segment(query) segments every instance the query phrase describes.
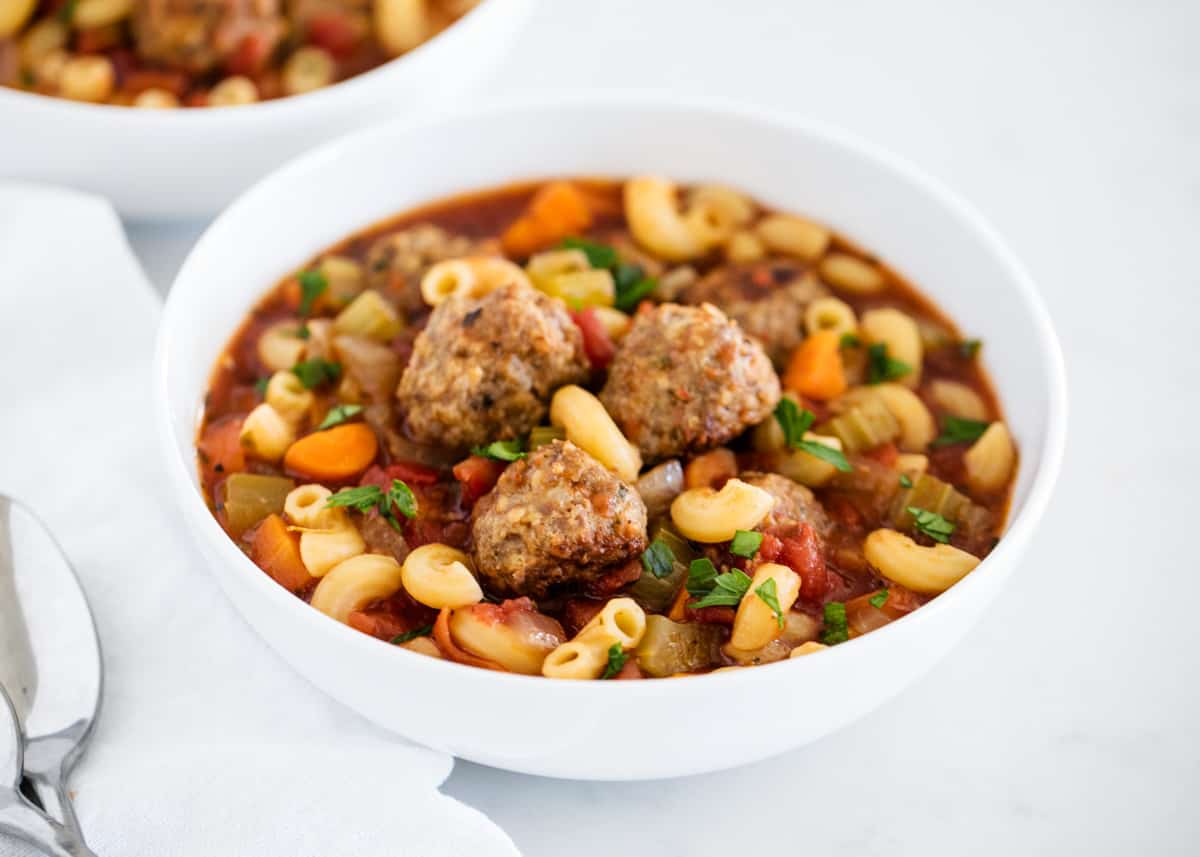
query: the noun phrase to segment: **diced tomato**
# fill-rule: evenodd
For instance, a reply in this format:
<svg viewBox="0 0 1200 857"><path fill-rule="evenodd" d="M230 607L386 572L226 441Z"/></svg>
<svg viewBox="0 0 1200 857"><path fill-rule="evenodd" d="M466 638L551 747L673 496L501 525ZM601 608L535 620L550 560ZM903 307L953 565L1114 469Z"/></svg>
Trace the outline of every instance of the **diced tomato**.
<svg viewBox="0 0 1200 857"><path fill-rule="evenodd" d="M894 443L889 442L868 450L863 453L864 456L872 459L888 467L894 467L898 459L899 451Z"/></svg>
<svg viewBox="0 0 1200 857"><path fill-rule="evenodd" d="M775 562L779 557L782 551L782 541L777 537L770 533L763 533L763 537L758 551L756 555L756 559L766 562Z"/></svg>
<svg viewBox="0 0 1200 857"><path fill-rule="evenodd" d="M582 310L571 312L572 320L581 331L585 353L593 369L603 370L607 367L615 354L615 347L606 330L593 308L589 307Z"/></svg>
<svg viewBox="0 0 1200 857"><path fill-rule="evenodd" d="M573 637L604 607L605 601L573 597L567 600L563 606L561 617L564 627L568 633Z"/></svg>
<svg viewBox="0 0 1200 857"><path fill-rule="evenodd" d="M245 457L240 441L240 437L243 421L241 417L224 417L207 426L198 444L202 470L206 482L210 482L216 478L245 469Z"/></svg>
<svg viewBox="0 0 1200 857"><path fill-rule="evenodd" d="M362 632L380 639L389 641L402 634L426 626L431 626L436 618L436 611L404 600L392 598L348 615L348 624Z"/></svg>
<svg viewBox="0 0 1200 857"><path fill-rule="evenodd" d="M736 613L735 608L724 606L713 606L694 609L689 607L687 611L690 617L697 621L732 626Z"/></svg>
<svg viewBox="0 0 1200 857"><path fill-rule="evenodd" d="M612 680L636 680L645 678L637 662L636 658L629 656L620 671L612 677Z"/></svg>
<svg viewBox="0 0 1200 857"><path fill-rule="evenodd" d="M399 479L410 486L419 485L431 485L437 483L441 477L441 473L437 469L413 462L406 462L402 461L393 463L384 469L385 474L388 479Z"/></svg>
<svg viewBox="0 0 1200 857"><path fill-rule="evenodd" d="M346 56L352 52L360 40L360 34L349 17L336 11L331 11L318 14L309 19L307 27L308 42L324 49L336 57Z"/></svg>
<svg viewBox="0 0 1200 857"><path fill-rule="evenodd" d="M463 501L468 504L473 503L493 488L507 465L504 462L473 455L455 465L453 469L454 477L463 484Z"/></svg>
<svg viewBox="0 0 1200 857"><path fill-rule="evenodd" d="M783 537L778 561L790 568L801 577L800 598L819 603L826 593L829 585L827 568L818 538L812 527L807 523L802 523L795 536Z"/></svg>
<svg viewBox="0 0 1200 857"><path fill-rule="evenodd" d="M271 34L264 29L246 34L226 62L226 69L230 74L241 75L253 75L259 71L265 66L274 46Z"/></svg>

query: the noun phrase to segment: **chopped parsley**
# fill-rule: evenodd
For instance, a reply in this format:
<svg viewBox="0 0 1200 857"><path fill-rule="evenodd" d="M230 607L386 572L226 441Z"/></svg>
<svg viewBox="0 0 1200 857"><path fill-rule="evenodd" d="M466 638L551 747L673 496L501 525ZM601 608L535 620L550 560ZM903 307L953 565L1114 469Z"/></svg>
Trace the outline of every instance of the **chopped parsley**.
<svg viewBox="0 0 1200 857"><path fill-rule="evenodd" d="M299 315L306 318L311 314L312 308L317 298L328 289L328 281L325 275L317 270L306 270L299 273L297 277L301 290L301 298L299 306Z"/></svg>
<svg viewBox="0 0 1200 857"><path fill-rule="evenodd" d="M977 356L982 344L981 340L977 339L968 339L958 343L958 350L961 357L968 360L973 359Z"/></svg>
<svg viewBox="0 0 1200 857"><path fill-rule="evenodd" d="M884 589L869 598L868 603L877 608L882 608L889 598L890 590Z"/></svg>
<svg viewBox="0 0 1200 857"><path fill-rule="evenodd" d="M363 411L363 406L355 404L339 404L330 409L323 420L317 427L318 431L325 430L341 424L347 421L358 414Z"/></svg>
<svg viewBox="0 0 1200 857"><path fill-rule="evenodd" d="M873 385L897 379L912 372L912 367L908 364L888 356L886 343L877 343L870 346L868 350L867 383Z"/></svg>
<svg viewBox="0 0 1200 857"><path fill-rule="evenodd" d="M609 648L607 654L607 664L603 673L600 679L610 679L616 676L623 668L627 660L627 656L623 650L620 643L613 643Z"/></svg>
<svg viewBox="0 0 1200 857"><path fill-rule="evenodd" d="M365 485L352 488L345 488L330 496L326 502L326 507L341 507L350 508L364 514L374 509L398 532L401 528L392 507L411 520L417 513L417 501L411 489L401 480L393 479L390 489L385 493L378 485Z"/></svg>
<svg viewBox="0 0 1200 857"><path fill-rule="evenodd" d="M527 455L523 449L523 445L520 439L495 441L485 446L477 446L472 448L472 454L481 457L507 462L512 462L523 458Z"/></svg>
<svg viewBox="0 0 1200 857"><path fill-rule="evenodd" d="M313 389L320 386L337 382L340 378L342 368L340 363L314 358L316 359L298 362L292 370L306 389Z"/></svg>
<svg viewBox="0 0 1200 857"><path fill-rule="evenodd" d="M845 605L841 602L829 602L824 605L824 628L822 632L820 641L826 645L833 645L847 641L849 637L849 633Z"/></svg>
<svg viewBox="0 0 1200 857"><path fill-rule="evenodd" d="M940 543L948 543L957 526L938 513L912 506L905 508L914 517L914 525L917 531Z"/></svg>
<svg viewBox="0 0 1200 857"><path fill-rule="evenodd" d="M841 335L839 342L839 348L856 348L861 346L861 340L856 334L848 332Z"/></svg>
<svg viewBox="0 0 1200 857"><path fill-rule="evenodd" d="M778 599L777 588L776 582L774 578L768 578L754 590L756 595L771 609L775 616L779 629L782 630L785 626L784 614Z"/></svg>
<svg viewBox="0 0 1200 857"><path fill-rule="evenodd" d="M736 569L726 573L718 574L711 578L711 585L706 593L690 606L694 609L717 606L727 606L736 607L749 590L752 580L745 572ZM691 576L689 575L689 592L695 595L700 594L692 591Z"/></svg>
<svg viewBox="0 0 1200 857"><path fill-rule="evenodd" d="M574 249L581 250L587 257L589 263L593 268L602 269L610 269L616 267L620 261L617 251L610 246L578 237L567 237L561 242L560 247L566 249Z"/></svg>
<svg viewBox="0 0 1200 857"><path fill-rule="evenodd" d="M713 582L717 576L716 568L710 560L702 557L692 561L689 566L688 576L685 584L689 594L698 597L708 593L713 587Z"/></svg>
<svg viewBox="0 0 1200 857"><path fill-rule="evenodd" d="M432 633L434 625L430 624L415 628L396 636L392 638L391 643L397 645L403 644L419 637L427 636Z"/></svg>
<svg viewBox="0 0 1200 857"><path fill-rule="evenodd" d="M906 474L901 474L899 478L899 483L902 487L906 489L910 489L913 487L913 483L910 477Z"/></svg>
<svg viewBox="0 0 1200 857"><path fill-rule="evenodd" d="M657 579L663 579L669 576L673 570L675 557L673 552L667 544L661 539L656 539L641 555L642 566Z"/></svg>
<svg viewBox="0 0 1200 857"><path fill-rule="evenodd" d="M781 398L775 409L774 414L783 432L786 445L790 448L802 451L832 465L839 471L849 472L854 470L841 451L817 441L805 439L804 435L815 421L815 415L807 409L800 409L794 401L788 398Z"/></svg>
<svg viewBox="0 0 1200 857"><path fill-rule="evenodd" d="M745 558L754 558L761 546L763 539L763 533L741 530L737 530L730 546L730 554Z"/></svg>
<svg viewBox="0 0 1200 857"><path fill-rule="evenodd" d="M947 415L943 418L942 433L930 444L934 448L977 440L986 431L990 424L989 422L956 417Z"/></svg>
<svg viewBox="0 0 1200 857"><path fill-rule="evenodd" d="M254 388L260 397L265 397L266 392L270 379L269 377L262 377L255 381Z"/></svg>

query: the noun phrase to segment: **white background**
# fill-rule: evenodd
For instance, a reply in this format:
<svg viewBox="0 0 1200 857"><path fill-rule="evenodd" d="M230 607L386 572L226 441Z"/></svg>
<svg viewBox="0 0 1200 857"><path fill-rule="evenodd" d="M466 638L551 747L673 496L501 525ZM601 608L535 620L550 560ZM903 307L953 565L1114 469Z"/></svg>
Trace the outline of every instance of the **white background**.
<svg viewBox="0 0 1200 857"><path fill-rule="evenodd" d="M459 763L446 791L489 813L530 857L546 855L915 854L1200 854L1200 570L1195 549L1200 415L1200 261L1200 3L1028 0L994 2L755 0L544 0L513 59L497 74L486 96L620 86L716 95L785 109L835 123L897 151L961 192L996 224L1041 283L1067 354L1072 414L1066 463L1054 503L1020 573L973 633L931 674L865 720L813 746L725 774L630 785L546 781ZM163 290L202 225L132 225L134 247ZM611 729L671 729L630 712ZM703 710L714 734L756 724L723 722L720 710ZM870 188L849 189L870 205Z"/></svg>

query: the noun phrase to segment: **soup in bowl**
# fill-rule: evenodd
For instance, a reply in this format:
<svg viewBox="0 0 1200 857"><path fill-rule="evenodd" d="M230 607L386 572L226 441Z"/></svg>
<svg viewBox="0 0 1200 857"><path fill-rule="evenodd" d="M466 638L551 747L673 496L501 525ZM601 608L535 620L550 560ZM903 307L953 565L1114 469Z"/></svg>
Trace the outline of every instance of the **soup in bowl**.
<svg viewBox="0 0 1200 857"><path fill-rule="evenodd" d="M554 775L623 778L670 775L722 767L795 746L841 725L894 693L963 633L1004 579L1052 480L1061 442L1061 365L1043 311L1025 277L978 220L908 169L827 132L773 118L699 107L605 102L578 106L517 107L361 134L279 172L235 205L200 242L171 294L160 344L167 451L184 506L235 603L293 666L367 716L416 739L492 765ZM329 190L336 211L309 219L293 210L294 194L314 185ZM713 742L698 705L756 727ZM628 705L671 729L613 729ZM1006 359L1007 345L1029 352L1028 329L1038 330L1039 362ZM489 139L487 165L468 157L463 140ZM745 151L735 159L715 139L737 139ZM370 167L400 165L381 183ZM530 127L555 129L529 146Z"/></svg>

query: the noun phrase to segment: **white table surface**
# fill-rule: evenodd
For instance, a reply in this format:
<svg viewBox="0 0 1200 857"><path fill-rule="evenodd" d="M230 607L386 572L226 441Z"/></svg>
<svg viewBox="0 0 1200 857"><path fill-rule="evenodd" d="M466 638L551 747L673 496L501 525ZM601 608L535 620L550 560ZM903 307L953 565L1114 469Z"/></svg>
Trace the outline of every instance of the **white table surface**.
<svg viewBox="0 0 1200 857"><path fill-rule="evenodd" d="M928 676L861 722L813 746L725 774L631 785L574 783L517 776L460 762L446 790L491 814L531 857L544 855L915 854L1200 854L1200 621L1200 570L1195 549L1200 357L1194 334L1200 313L1200 4L1193 2L1106 2L1014 0L996 2L745 0L545 0L514 58L494 79L489 95L620 86L717 95L796 111L846 127L909 158L971 199L1007 237L1042 285L1066 350L1071 391L1071 429L1066 464L1052 508L1020 574L965 642ZM163 290L203 224L130 224L133 245Z"/></svg>

